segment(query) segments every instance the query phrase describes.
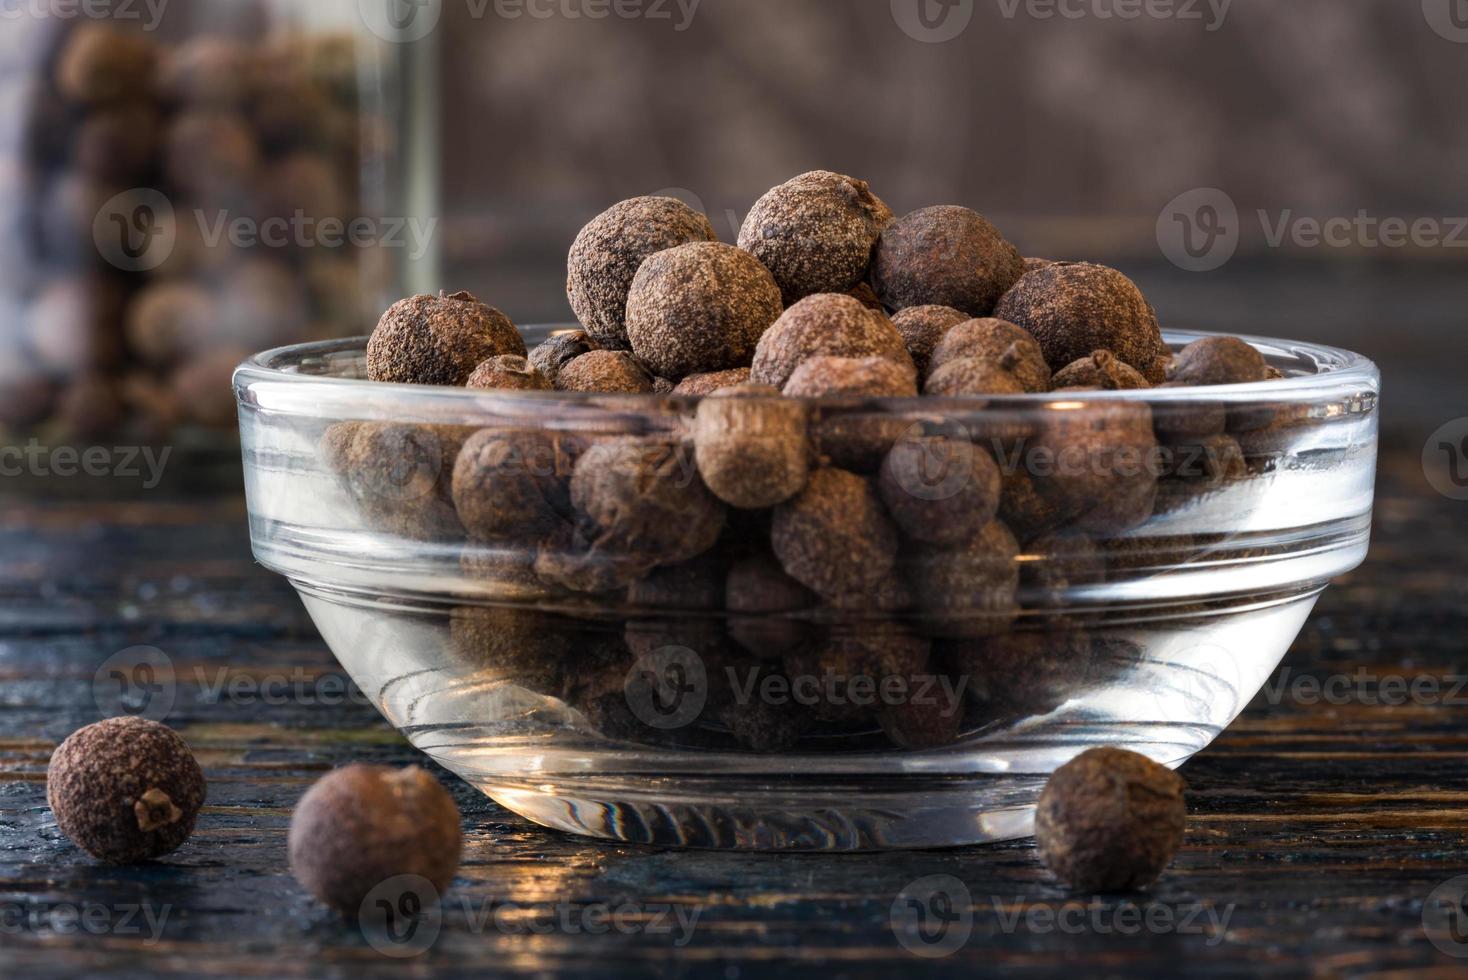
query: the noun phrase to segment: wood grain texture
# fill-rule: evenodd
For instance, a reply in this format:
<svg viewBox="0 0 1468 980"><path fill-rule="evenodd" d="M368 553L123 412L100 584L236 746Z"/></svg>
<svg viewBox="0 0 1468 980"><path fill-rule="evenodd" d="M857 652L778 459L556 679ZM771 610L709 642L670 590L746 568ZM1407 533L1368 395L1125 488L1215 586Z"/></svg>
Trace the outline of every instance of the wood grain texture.
<svg viewBox="0 0 1468 980"><path fill-rule="evenodd" d="M1430 945L1422 928L1422 904L1436 885L1468 868L1468 690L1398 705L1353 688L1342 704L1309 697L1309 682L1337 675L1445 679L1468 674L1468 591L1461 588L1462 508L1427 489L1413 453L1385 458L1375 545L1370 563L1329 590L1273 683L1227 733L1186 767L1191 815L1186 846L1162 881L1146 895L1071 900L1049 880L1028 841L954 851L850 856L792 856L673 852L598 844L529 826L444 773L468 827L464 868L446 900L442 934L422 957L393 961L301 892L284 865L290 809L317 775L348 760L404 764L420 759L361 698L341 695L341 676L288 585L250 561L239 500L147 499L126 504L9 502L0 530L0 976L306 977L655 974L679 977L885 976L906 972L1039 976L1073 972L1174 976L1184 967L1199 975L1461 975L1464 965ZM182 675L206 680L182 685L170 720L197 750L211 786L195 839L163 862L126 870L96 865L61 836L44 800L44 768L56 742L98 717L92 675L109 655L140 643L165 649ZM971 894L972 934L952 956L922 960L898 945L889 921L894 899L916 878L955 875ZM212 702L209 686L216 677L284 678L313 696ZM621 910L627 929L598 934L558 924L564 911ZM1123 935L1128 907L1197 918L1182 928ZM662 905L698 914L690 935L660 917ZM1069 907L1080 929L1046 928L1046 912ZM135 908L167 916L156 932Z"/></svg>

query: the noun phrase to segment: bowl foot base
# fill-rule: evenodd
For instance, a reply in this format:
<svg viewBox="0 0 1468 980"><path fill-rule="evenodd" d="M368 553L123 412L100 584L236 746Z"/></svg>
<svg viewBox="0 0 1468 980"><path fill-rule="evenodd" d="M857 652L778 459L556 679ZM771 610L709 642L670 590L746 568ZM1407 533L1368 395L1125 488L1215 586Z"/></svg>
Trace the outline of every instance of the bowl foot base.
<svg viewBox="0 0 1468 980"><path fill-rule="evenodd" d="M563 787L544 780L535 785L506 785L502 780L482 783L469 779L502 806L544 827L626 843L685 848L817 852L942 848L1010 840L1033 834L1034 803L1044 782L1044 777L900 778L901 788L872 792L856 786L783 788L751 786L733 793L727 785L704 795L682 782L676 792L660 791L646 780L620 786L605 778L568 781Z"/></svg>

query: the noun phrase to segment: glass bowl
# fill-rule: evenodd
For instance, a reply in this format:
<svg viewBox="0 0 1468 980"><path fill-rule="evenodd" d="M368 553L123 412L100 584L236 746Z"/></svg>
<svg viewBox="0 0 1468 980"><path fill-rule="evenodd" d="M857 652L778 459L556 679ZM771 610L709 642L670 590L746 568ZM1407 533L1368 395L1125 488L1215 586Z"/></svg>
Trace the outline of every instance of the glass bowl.
<svg viewBox="0 0 1468 980"><path fill-rule="evenodd" d="M1228 387L946 399L825 399L797 402L817 469L797 501L766 512L725 507L699 475L716 464L738 477L789 445L770 420L791 400L753 398L732 415L699 398L475 391L366 382L362 339L282 348L250 359L235 374L253 549L260 563L290 578L325 639L357 684L414 745L506 807L544 826L621 841L705 848L832 850L935 847L1025 837L1046 776L1085 748L1113 744L1178 767L1236 718L1280 661L1327 583L1361 563L1368 545L1377 449L1379 372L1348 351L1248 337L1284 378ZM967 494L992 469L1004 487L998 524ZM894 527L897 510L937 516ZM900 447L915 466L881 468ZM1175 350L1204 335L1168 332Z"/></svg>

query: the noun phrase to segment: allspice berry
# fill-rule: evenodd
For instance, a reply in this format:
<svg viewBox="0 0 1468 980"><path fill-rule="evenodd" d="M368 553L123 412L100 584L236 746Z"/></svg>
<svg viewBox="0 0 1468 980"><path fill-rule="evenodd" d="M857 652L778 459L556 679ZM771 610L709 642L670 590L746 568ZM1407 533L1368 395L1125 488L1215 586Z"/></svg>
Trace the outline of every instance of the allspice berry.
<svg viewBox="0 0 1468 980"><path fill-rule="evenodd" d="M195 352L207 347L212 331L216 329L219 315L218 307L209 290L190 281L162 282L139 291L132 299L127 309L125 331L129 350L137 357L152 366L170 366L186 353Z"/></svg>
<svg viewBox="0 0 1468 980"><path fill-rule="evenodd" d="M1166 380L1170 386L1211 386L1265 381L1268 377L1269 366L1260 352L1244 341L1235 337L1218 336L1204 338L1189 345L1179 352L1167 369Z"/></svg>
<svg viewBox="0 0 1468 980"><path fill-rule="evenodd" d="M395 878L412 875L425 880L440 893L449 887L459 866L462 847L461 816L451 796L436 779L418 766L397 770L386 767L355 764L331 772L307 789L291 818L288 840L290 867L300 884L319 900L347 916L355 919L369 895Z"/></svg>
<svg viewBox="0 0 1468 980"><path fill-rule="evenodd" d="M987 452L966 439L915 434L900 439L884 459L877 486L888 511L909 539L937 545L957 545L978 535L997 515L1002 491L1002 480L998 466Z"/></svg>
<svg viewBox="0 0 1468 980"><path fill-rule="evenodd" d="M928 377L950 362L963 358L975 358L989 362L1013 375L1028 393L1042 393L1050 390L1052 382L1051 372L1043 351L1033 336L1019 326L1001 319L984 318L969 320L948 329L934 349L929 362Z"/></svg>
<svg viewBox="0 0 1468 980"><path fill-rule="evenodd" d="M827 599L842 599L869 593L888 577L896 563L899 541L898 530L886 514L876 490L866 478L830 467L814 472L802 493L776 509L772 526L772 544L775 555L788 575Z"/></svg>
<svg viewBox="0 0 1468 980"><path fill-rule="evenodd" d="M627 298L636 274L648 257L658 252L693 242L717 242L717 237L707 217L677 199L666 197L640 197L620 202L588 223L575 238L568 260L568 296L576 316L591 337L601 345L624 350L630 347L626 324Z"/></svg>
<svg viewBox="0 0 1468 980"><path fill-rule="evenodd" d="M895 221L884 230L875 252L872 269L872 284L886 307L899 310L914 306L937 305L954 308L974 317L990 316L999 300L1020 278L1025 268L1020 253L983 216L963 207L939 206L920 210Z"/></svg>
<svg viewBox="0 0 1468 980"><path fill-rule="evenodd" d="M993 315L1026 329L1039 343L1051 368L1058 371L1098 350L1108 350L1154 384L1162 382L1171 355L1162 338L1155 311L1135 283L1116 269L1089 263L1055 263L1026 274L1001 300Z"/></svg>
<svg viewBox="0 0 1468 980"><path fill-rule="evenodd" d="M1109 351L1100 350L1067 366L1055 374L1052 379L1052 388L1056 390L1075 388L1106 390L1138 390L1153 387L1136 369L1123 362Z"/></svg>
<svg viewBox="0 0 1468 980"><path fill-rule="evenodd" d="M571 330L556 333L528 353L528 361L552 386L556 385L560 371L567 365L584 354L599 349L599 345L583 330Z"/></svg>
<svg viewBox="0 0 1468 980"><path fill-rule="evenodd" d="M469 437L458 454L452 474L452 498L459 519L467 533L477 541L490 541L549 536L572 516L569 481L576 457L575 441L561 433L531 429L516 430L484 429Z"/></svg>
<svg viewBox="0 0 1468 980"><path fill-rule="evenodd" d="M824 356L852 358L883 357L909 367L912 363L902 336L884 313L867 308L854 298L843 294L818 294L806 298L787 309L760 339L754 357L750 380L783 390L795 370L807 359Z"/></svg>
<svg viewBox="0 0 1468 980"><path fill-rule="evenodd" d="M717 242L697 242L658 252L642 263L633 280L626 304L626 327L633 351L654 373L674 380L690 375L747 366L762 336L784 311L779 289L768 270L746 251Z"/></svg>
<svg viewBox="0 0 1468 980"><path fill-rule="evenodd" d="M751 379L751 370L747 368L737 368L724 371L690 375L677 384L671 394L682 397L699 397L709 395L726 388L731 388L748 383Z"/></svg>
<svg viewBox="0 0 1468 980"><path fill-rule="evenodd" d="M1054 772L1040 796L1035 818L1036 842L1040 857L1054 874L1079 892L1124 891L1143 887L1157 880L1183 842L1186 817L1183 780L1169 769L1137 753L1106 747L1088 750Z"/></svg>
<svg viewBox="0 0 1468 980"><path fill-rule="evenodd" d="M903 337L920 377L927 377L933 353L948 331L970 319L969 315L946 306L925 305L905 308L892 317L892 321Z"/></svg>
<svg viewBox="0 0 1468 980"><path fill-rule="evenodd" d="M650 373L631 355L623 351L592 350L563 365L556 374L555 389L563 391L611 394L646 394L654 391L655 383Z"/></svg>
<svg viewBox="0 0 1468 980"><path fill-rule="evenodd" d="M804 361L791 376L784 389L784 395L793 398L849 397L904 398L918 395L916 372L907 364L883 357L854 358L823 356Z"/></svg>
<svg viewBox="0 0 1468 980"><path fill-rule="evenodd" d="M882 231L894 218L892 210L872 193L867 182L828 171L814 171L797 177L768 191L752 208L740 232L738 244L769 269L780 288L786 306L815 293L845 293L867 277L874 247Z"/></svg>
<svg viewBox="0 0 1468 980"><path fill-rule="evenodd" d="M996 519L956 545L918 547L903 557L915 597L924 614L917 627L932 636L962 638L990 636L1007 631L1019 611L1015 599L1019 578L1019 545L1006 525Z"/></svg>
<svg viewBox="0 0 1468 980"><path fill-rule="evenodd" d="M581 532L596 549L616 555L634 556L646 562L648 568L688 561L712 549L724 527L725 509L700 477L691 454L680 444L657 437L638 438L630 437L599 442L581 454L574 467L570 489Z"/></svg>
<svg viewBox="0 0 1468 980"><path fill-rule="evenodd" d="M518 355L501 355L487 360L480 364L468 378L465 386L471 389L486 390L502 389L528 391L552 391L553 387L533 366L526 358Z"/></svg>
<svg viewBox="0 0 1468 980"><path fill-rule="evenodd" d="M947 362L937 369L927 380L924 391L925 395L940 397L971 397L987 395L1012 395L1025 394L1026 390L1019 380L996 362L975 357L967 357Z"/></svg>
<svg viewBox="0 0 1468 980"><path fill-rule="evenodd" d="M254 132L243 118L234 112L201 109L183 112L173 118L165 135L163 168L170 184L179 189L187 199L233 201L254 185L261 163L261 150Z"/></svg>
<svg viewBox="0 0 1468 980"><path fill-rule="evenodd" d="M695 454L700 474L711 491L724 502L739 509L761 509L773 507L790 499L805 486L810 470L811 450L807 434L807 409L802 403L784 398L773 388L750 384L717 392L699 402L694 428Z"/></svg>
<svg viewBox="0 0 1468 980"><path fill-rule="evenodd" d="M526 346L512 322L501 312L484 304L468 292L432 296L420 295L397 302L384 314L367 345L368 374L372 381L432 385L463 386L475 369L486 360L503 354L526 355Z"/></svg>
<svg viewBox="0 0 1468 980"><path fill-rule="evenodd" d="M174 851L189 838L207 793L203 773L183 738L165 726L149 719L129 716L104 720L73 733L54 751L47 770L47 801L62 832L89 855L112 864L129 864L153 859Z"/></svg>
<svg viewBox="0 0 1468 980"><path fill-rule="evenodd" d="M738 561L729 569L725 582L725 607L729 615L728 628L731 637L748 651L762 657L778 656L800 647L808 633L808 625L794 615L813 606L816 598L808 589L785 573L778 561L768 554L761 553Z"/></svg>
<svg viewBox="0 0 1468 980"><path fill-rule="evenodd" d="M66 98L77 103L94 105L147 97L153 89L157 65L157 48L148 38L127 34L94 22L79 24L71 34L57 61L56 73L57 87Z"/></svg>

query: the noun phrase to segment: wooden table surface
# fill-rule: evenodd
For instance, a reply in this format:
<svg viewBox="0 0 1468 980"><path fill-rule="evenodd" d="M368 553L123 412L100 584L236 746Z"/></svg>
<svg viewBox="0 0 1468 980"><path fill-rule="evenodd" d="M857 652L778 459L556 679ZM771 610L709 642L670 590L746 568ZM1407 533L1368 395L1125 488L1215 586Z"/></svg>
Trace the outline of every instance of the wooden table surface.
<svg viewBox="0 0 1468 980"><path fill-rule="evenodd" d="M1384 458L1374 551L1367 565L1329 590L1272 684L1218 741L1186 766L1191 814L1185 849L1149 894L1072 901L1046 877L1029 840L943 852L813 856L688 853L601 844L531 827L441 771L465 815L467 850L435 943L416 959L391 959L306 897L287 872L285 838L292 805L319 774L353 760L405 765L420 758L367 704L339 693L340 673L287 584L251 563L240 499L159 493L126 503L66 502L65 493L6 500L0 517L0 977L114 974L128 976L608 975L649 972L672 976L885 976L908 971L1178 975L1390 974L1414 969L1462 975L1468 943L1439 950L1424 932L1423 909L1435 887L1468 870L1468 698L1453 679L1468 672L1468 595L1462 571L1465 508L1430 491L1414 451ZM108 656L142 643L165 651L186 683L168 720L187 737L208 773L210 796L193 840L160 863L126 870L97 865L62 837L45 802L44 774L51 749L72 730L99 718L92 677ZM892 927L892 904L910 883L936 874L957 877L969 892L954 953L923 959L900 946ZM1440 681L1400 704L1395 678ZM1321 698L1312 681L1345 678ZM607 932L597 911L623 913Z"/></svg>

